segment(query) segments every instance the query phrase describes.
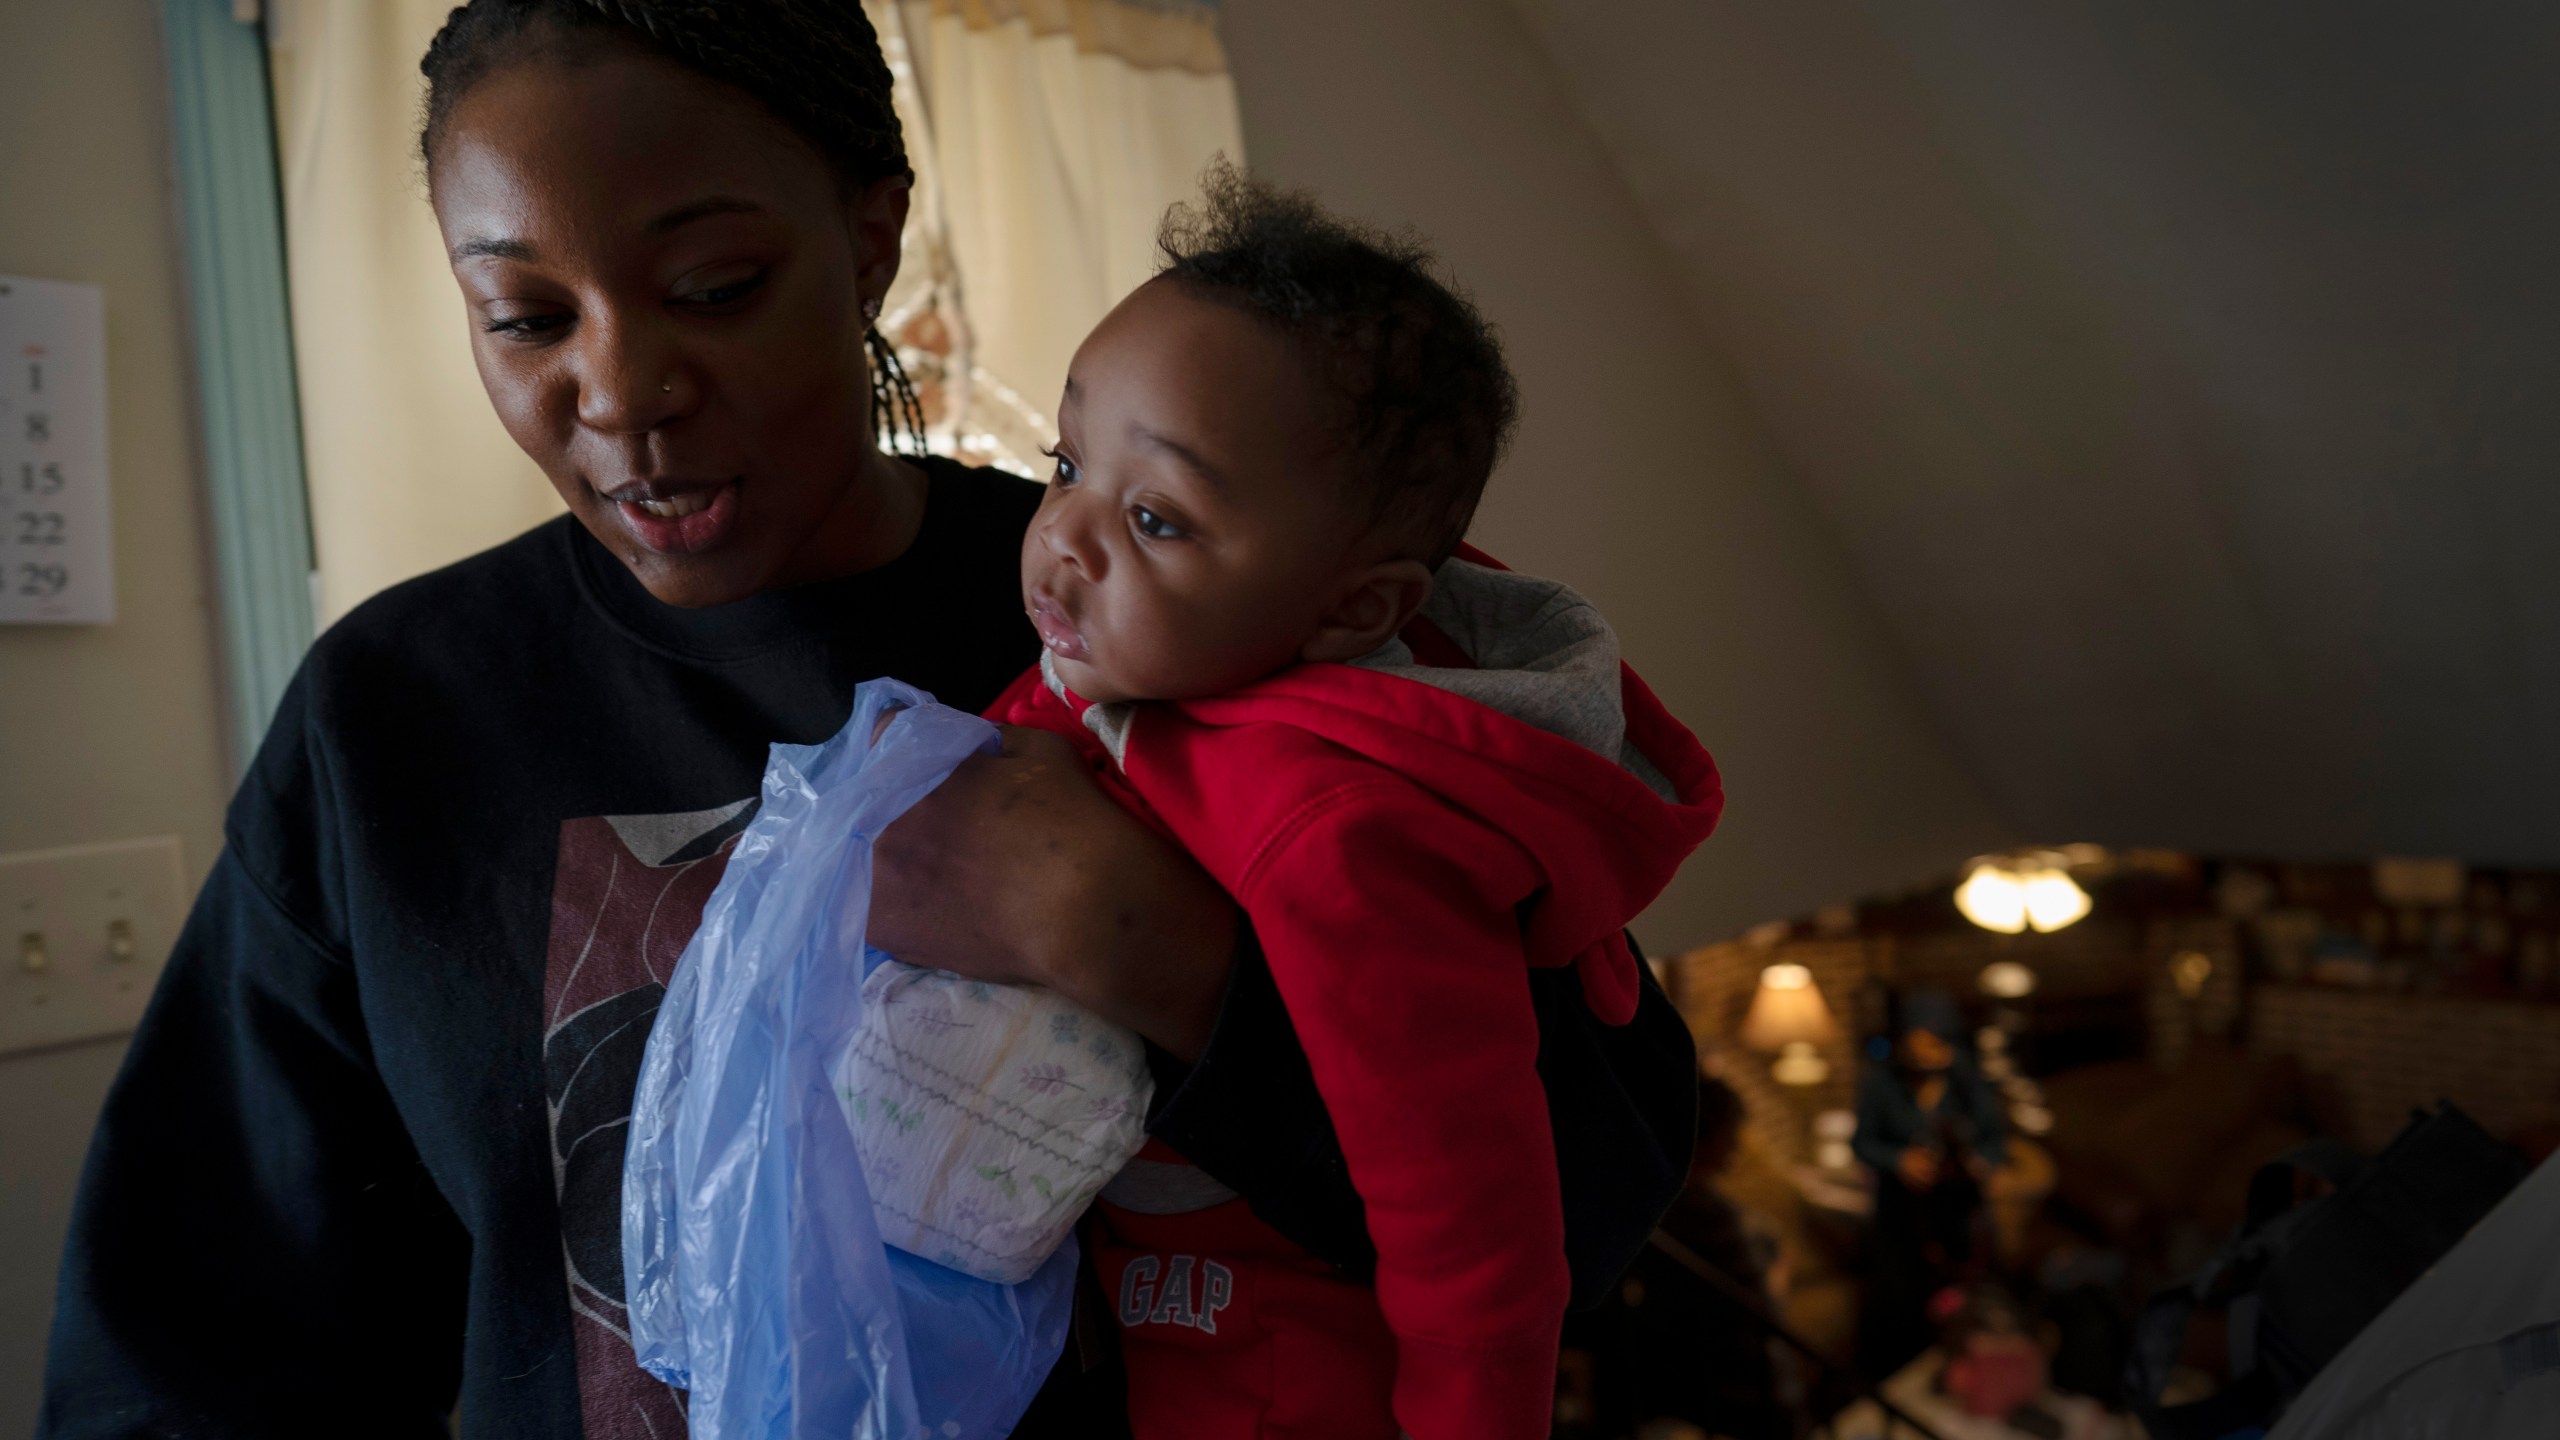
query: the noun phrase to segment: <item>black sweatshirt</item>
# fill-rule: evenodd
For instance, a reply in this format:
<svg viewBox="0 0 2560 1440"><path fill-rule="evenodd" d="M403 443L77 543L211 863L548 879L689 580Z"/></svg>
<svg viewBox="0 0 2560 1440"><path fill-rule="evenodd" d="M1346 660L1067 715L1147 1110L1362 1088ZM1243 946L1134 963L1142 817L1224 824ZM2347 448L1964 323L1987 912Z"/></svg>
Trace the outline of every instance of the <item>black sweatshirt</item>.
<svg viewBox="0 0 2560 1440"><path fill-rule="evenodd" d="M306 658L229 813L226 840L108 1099L85 1171L61 1275L40 1432L49 1436L448 1435L615 1439L681 1435L681 1401L631 1362L622 1303L618 1191L630 1098L658 998L756 796L770 742L816 743L841 727L858 681L891 674L974 712L1037 656L1018 598L1018 548L1041 491L1031 482L935 460L924 526L906 554L875 571L694 612L660 605L570 519L380 595L329 629ZM1357 1272L1368 1260L1359 1207L1283 1009L1247 939L1207 1052L1190 1068L1161 1056L1154 1129L1302 1244ZM1633 1253L1685 1171L1692 1055L1658 990L1632 1025L1607 1032L1556 991L1541 1057L1557 1125L1578 1294L1604 1287Z"/></svg>

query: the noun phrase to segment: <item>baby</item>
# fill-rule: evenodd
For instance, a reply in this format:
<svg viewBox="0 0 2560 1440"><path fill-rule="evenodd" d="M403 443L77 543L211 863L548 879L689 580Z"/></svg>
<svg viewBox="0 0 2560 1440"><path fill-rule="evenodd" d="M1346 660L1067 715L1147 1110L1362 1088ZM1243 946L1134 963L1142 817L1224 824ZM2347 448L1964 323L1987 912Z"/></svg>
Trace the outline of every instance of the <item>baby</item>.
<svg viewBox="0 0 2560 1440"><path fill-rule="evenodd" d="M1352 228L1295 196L1218 171L1202 209L1168 219L1163 270L1104 319L1075 356L1061 406L1055 475L1022 549L1022 595L1047 652L988 714L1062 733L1082 747L1118 798L1183 844L1243 907L1326 1099L1377 1255L1373 1283L1342 1274L1260 1221L1242 1200L1156 1141L1103 1189L1088 1237L1120 1325L1137 1436L1520 1437L1548 1434L1557 1339L1568 1291L1559 1186L1527 976L1530 966L1578 966L1586 1003L1611 1024L1632 1014L1639 985L1622 930L1712 828L1722 800L1710 758L1619 661L1615 637L1590 604L1562 586L1509 573L1460 543L1513 416L1513 385L1490 329L1413 244Z"/></svg>

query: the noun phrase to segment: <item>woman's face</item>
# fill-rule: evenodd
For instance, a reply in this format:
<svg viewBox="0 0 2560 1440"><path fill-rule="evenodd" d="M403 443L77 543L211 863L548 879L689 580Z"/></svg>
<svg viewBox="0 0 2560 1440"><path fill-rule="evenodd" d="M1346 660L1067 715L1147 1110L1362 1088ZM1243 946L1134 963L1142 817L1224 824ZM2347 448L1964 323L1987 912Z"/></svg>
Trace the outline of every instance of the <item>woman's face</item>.
<svg viewBox="0 0 2560 1440"><path fill-rule="evenodd" d="M889 179L849 195L815 147L745 95L626 43L583 40L485 75L453 108L431 161L434 208L470 318L477 367L500 419L580 520L658 599L684 607L716 604L889 559L906 541L871 556L895 524L894 473L871 435L862 305L884 293L896 270L908 185Z"/></svg>

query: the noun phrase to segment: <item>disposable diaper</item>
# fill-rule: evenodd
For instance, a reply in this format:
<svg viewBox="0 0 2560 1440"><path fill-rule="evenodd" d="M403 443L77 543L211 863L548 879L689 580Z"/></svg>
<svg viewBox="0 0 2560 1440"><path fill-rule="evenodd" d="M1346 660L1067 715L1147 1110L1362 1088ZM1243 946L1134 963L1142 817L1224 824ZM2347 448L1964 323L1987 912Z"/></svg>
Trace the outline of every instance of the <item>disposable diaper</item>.
<svg viewBox="0 0 2560 1440"><path fill-rule="evenodd" d="M891 1245L981 1279L1010 1284L1027 1279L1058 1247L1094 1196L1141 1148L1152 1081L1139 1037L1043 989L977 982L904 964L874 951L862 989L861 1024L835 1069L836 1088L855 1137L881 1237Z"/></svg>

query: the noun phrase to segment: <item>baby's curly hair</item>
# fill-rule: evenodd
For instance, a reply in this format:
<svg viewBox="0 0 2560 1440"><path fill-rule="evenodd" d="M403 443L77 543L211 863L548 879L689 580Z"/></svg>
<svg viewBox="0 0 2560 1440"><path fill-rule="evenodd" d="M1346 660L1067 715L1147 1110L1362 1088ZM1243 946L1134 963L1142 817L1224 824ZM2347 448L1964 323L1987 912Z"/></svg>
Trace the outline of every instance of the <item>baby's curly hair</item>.
<svg viewBox="0 0 2560 1440"><path fill-rule="evenodd" d="M1204 296L1258 315L1301 342L1347 408L1344 440L1355 461L1349 483L1367 492L1372 527L1397 535L1435 569L1460 543L1517 415L1516 389L1493 328L1464 295L1438 277L1439 262L1418 237L1369 229L1326 212L1310 195L1249 178L1222 158L1203 177L1204 203L1173 207L1160 228L1161 274Z"/></svg>

